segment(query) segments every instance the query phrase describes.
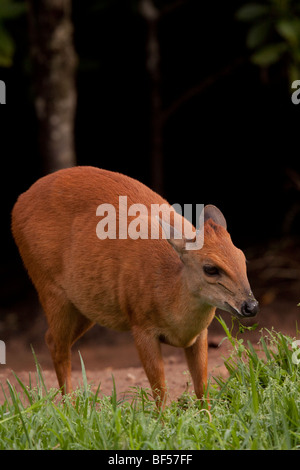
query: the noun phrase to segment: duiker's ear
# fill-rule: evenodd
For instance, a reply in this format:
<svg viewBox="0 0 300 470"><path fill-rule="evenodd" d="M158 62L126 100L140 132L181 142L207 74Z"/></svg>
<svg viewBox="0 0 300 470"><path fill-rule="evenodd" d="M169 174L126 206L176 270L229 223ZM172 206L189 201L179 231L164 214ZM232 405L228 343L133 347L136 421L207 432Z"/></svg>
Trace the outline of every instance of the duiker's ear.
<svg viewBox="0 0 300 470"><path fill-rule="evenodd" d="M157 217L157 219L159 222L165 234L167 240L170 244L180 255L183 254L184 250L185 250L186 240L183 234L178 231L174 226L172 226L165 221Z"/></svg>
<svg viewBox="0 0 300 470"><path fill-rule="evenodd" d="M225 218L221 211L215 206L213 205L206 205L204 208L204 222L209 219L212 219L216 224L220 225L226 229L227 229L227 223Z"/></svg>

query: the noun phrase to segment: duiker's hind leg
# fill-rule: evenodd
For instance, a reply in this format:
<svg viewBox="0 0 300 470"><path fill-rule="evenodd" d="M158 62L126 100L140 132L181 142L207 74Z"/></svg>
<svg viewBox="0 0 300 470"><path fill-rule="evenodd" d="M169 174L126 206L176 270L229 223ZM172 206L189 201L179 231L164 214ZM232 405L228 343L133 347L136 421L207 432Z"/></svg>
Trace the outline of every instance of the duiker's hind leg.
<svg viewBox="0 0 300 470"><path fill-rule="evenodd" d="M71 345L90 328L95 324L92 321L83 316L70 301L69 301L62 295L48 295L47 298L41 298L41 302L47 317L49 327L46 333L45 337L47 345L51 354L59 385L63 393L68 393L72 390L71 379Z"/></svg>

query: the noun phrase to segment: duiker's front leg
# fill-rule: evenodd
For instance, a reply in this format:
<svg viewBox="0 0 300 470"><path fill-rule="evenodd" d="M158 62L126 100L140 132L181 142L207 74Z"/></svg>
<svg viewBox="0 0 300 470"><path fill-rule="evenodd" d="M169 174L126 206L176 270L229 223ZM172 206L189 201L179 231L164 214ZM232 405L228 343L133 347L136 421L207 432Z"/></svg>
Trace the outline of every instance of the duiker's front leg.
<svg viewBox="0 0 300 470"><path fill-rule="evenodd" d="M189 369L193 380L194 388L197 398L204 400L203 399L205 390L207 386L207 360L208 354L207 333L207 329L204 329L199 335L197 339L193 345L189 347L184 349Z"/></svg>
<svg viewBox="0 0 300 470"><path fill-rule="evenodd" d="M150 332L145 332L142 327L133 326L132 330L136 346L143 366L152 389L153 396L158 407L164 407L166 402L166 385L165 380L164 367L159 339Z"/></svg>

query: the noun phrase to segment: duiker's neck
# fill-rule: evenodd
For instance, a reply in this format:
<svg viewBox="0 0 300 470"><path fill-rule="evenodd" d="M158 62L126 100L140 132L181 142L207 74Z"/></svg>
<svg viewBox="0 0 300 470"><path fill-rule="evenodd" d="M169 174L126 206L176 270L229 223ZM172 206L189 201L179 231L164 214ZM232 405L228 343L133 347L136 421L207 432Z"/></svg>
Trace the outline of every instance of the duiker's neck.
<svg viewBox="0 0 300 470"><path fill-rule="evenodd" d="M216 307L207 303L201 295L200 285L197 290L196 284L190 281L190 274L180 261L180 264L173 275L173 295L176 300L176 304L178 311L185 315L186 321L195 322L195 327L196 325L206 328L210 323L215 315Z"/></svg>

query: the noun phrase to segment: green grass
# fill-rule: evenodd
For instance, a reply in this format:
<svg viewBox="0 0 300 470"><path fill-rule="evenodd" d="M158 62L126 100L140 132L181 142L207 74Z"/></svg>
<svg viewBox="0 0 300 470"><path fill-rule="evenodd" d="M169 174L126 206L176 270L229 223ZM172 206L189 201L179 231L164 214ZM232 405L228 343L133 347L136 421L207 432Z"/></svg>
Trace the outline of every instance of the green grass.
<svg viewBox="0 0 300 470"><path fill-rule="evenodd" d="M232 343L232 354L224 361L229 373L229 379L215 377L209 388L211 406L210 411L202 408L195 398L186 393L177 401L170 404L163 413L159 413L149 397L149 390L134 389L131 401L118 400L115 387L111 395L100 399L99 389L94 394L88 385L82 361L82 388L62 400L57 389L47 390L38 362L35 380L31 379L28 388L18 379L21 392L17 392L11 383L7 382L8 388L4 402L0 407L0 449L131 449L135 450L152 449L158 450L229 449L300 449L300 366L293 359L293 338L274 331L263 331L257 347L233 337L224 322L220 320L226 333L226 339Z"/></svg>

